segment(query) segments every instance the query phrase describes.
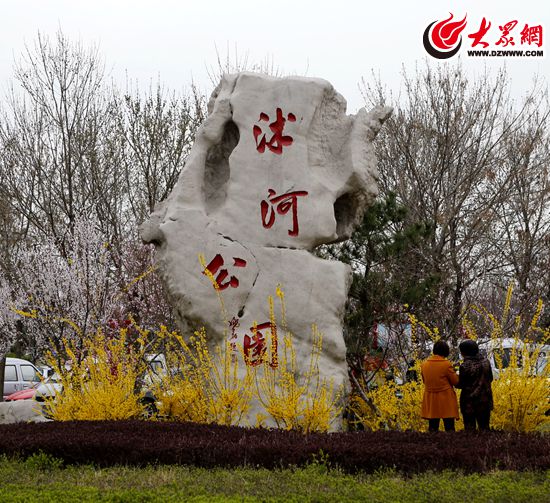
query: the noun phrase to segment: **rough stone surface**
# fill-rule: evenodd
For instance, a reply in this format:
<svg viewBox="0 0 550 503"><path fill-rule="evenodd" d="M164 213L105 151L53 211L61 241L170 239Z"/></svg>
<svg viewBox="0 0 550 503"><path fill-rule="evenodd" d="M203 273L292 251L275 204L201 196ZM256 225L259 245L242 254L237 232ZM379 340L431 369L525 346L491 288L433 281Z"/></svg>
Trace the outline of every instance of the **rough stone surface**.
<svg viewBox="0 0 550 503"><path fill-rule="evenodd" d="M49 421L40 412L41 405L37 402L33 400L19 400L21 401L9 402L0 402L0 424L9 424L21 422L45 422Z"/></svg>
<svg viewBox="0 0 550 503"><path fill-rule="evenodd" d="M377 170L372 141L392 109L377 107L369 112L362 109L354 116L346 116L346 102L326 80L308 78L274 78L254 73L241 73L224 77L210 99L208 117L197 134L194 145L176 186L167 200L161 203L141 229L143 241L156 244L158 264L176 308L184 332L205 326L211 344L219 343L232 332L227 327L229 319L239 320L235 332L241 344L254 333L254 323L260 325L270 321L267 299L279 284L285 293L288 327L293 334L299 364L308 365L311 348L311 324L315 323L323 336L323 352L320 363L321 377L331 377L336 385L347 384L346 351L342 331L342 318L351 278L349 267L339 262L321 260L310 252L320 244L337 242L348 238L377 192ZM220 286L227 317L224 321L213 284L205 273L199 255Z"/></svg>

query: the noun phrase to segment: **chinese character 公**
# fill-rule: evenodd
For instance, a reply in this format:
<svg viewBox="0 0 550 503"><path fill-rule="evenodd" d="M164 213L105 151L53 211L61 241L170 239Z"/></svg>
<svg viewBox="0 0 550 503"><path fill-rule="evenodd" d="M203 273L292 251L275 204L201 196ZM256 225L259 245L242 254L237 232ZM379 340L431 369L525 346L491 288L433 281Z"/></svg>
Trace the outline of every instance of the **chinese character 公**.
<svg viewBox="0 0 550 503"><path fill-rule="evenodd" d="M206 267L212 277L217 274L215 280L216 284L214 285L216 289L223 290L230 286L236 289L239 285L239 281L237 277L232 275L230 277L224 284L224 280L229 276L228 268L220 269L224 264L224 258L219 254L217 254ZM237 257L233 257L234 261L234 267L246 267L247 261ZM207 274L205 270L202 274Z"/></svg>

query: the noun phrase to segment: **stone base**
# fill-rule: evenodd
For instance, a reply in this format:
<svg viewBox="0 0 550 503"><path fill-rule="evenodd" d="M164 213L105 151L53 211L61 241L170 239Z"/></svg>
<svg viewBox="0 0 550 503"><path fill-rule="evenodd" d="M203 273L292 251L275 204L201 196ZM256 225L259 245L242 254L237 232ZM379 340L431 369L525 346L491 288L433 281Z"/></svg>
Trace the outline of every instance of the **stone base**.
<svg viewBox="0 0 550 503"><path fill-rule="evenodd" d="M45 422L50 421L43 416L40 411L42 407L40 403L33 400L19 400L21 401L7 402L0 402L0 424L10 424L22 422Z"/></svg>

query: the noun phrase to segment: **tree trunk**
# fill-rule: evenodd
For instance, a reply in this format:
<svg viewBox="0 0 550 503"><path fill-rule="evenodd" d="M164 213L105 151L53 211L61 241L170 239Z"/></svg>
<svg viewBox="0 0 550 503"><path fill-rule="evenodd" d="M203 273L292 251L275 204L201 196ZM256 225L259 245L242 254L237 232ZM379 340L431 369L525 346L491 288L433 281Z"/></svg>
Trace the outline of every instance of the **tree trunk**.
<svg viewBox="0 0 550 503"><path fill-rule="evenodd" d="M0 402L3 402L4 379L4 378L6 358L4 355L0 360L0 390L2 391L0 394Z"/></svg>

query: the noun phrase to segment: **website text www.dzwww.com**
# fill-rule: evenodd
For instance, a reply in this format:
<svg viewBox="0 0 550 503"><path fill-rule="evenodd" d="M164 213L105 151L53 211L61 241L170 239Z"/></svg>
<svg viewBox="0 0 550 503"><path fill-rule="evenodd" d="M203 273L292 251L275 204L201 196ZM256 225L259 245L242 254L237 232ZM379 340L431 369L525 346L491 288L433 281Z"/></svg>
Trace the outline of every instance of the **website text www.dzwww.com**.
<svg viewBox="0 0 550 503"><path fill-rule="evenodd" d="M544 57L544 50L534 50L530 51L518 50L468 50L467 52L468 56L495 57Z"/></svg>

